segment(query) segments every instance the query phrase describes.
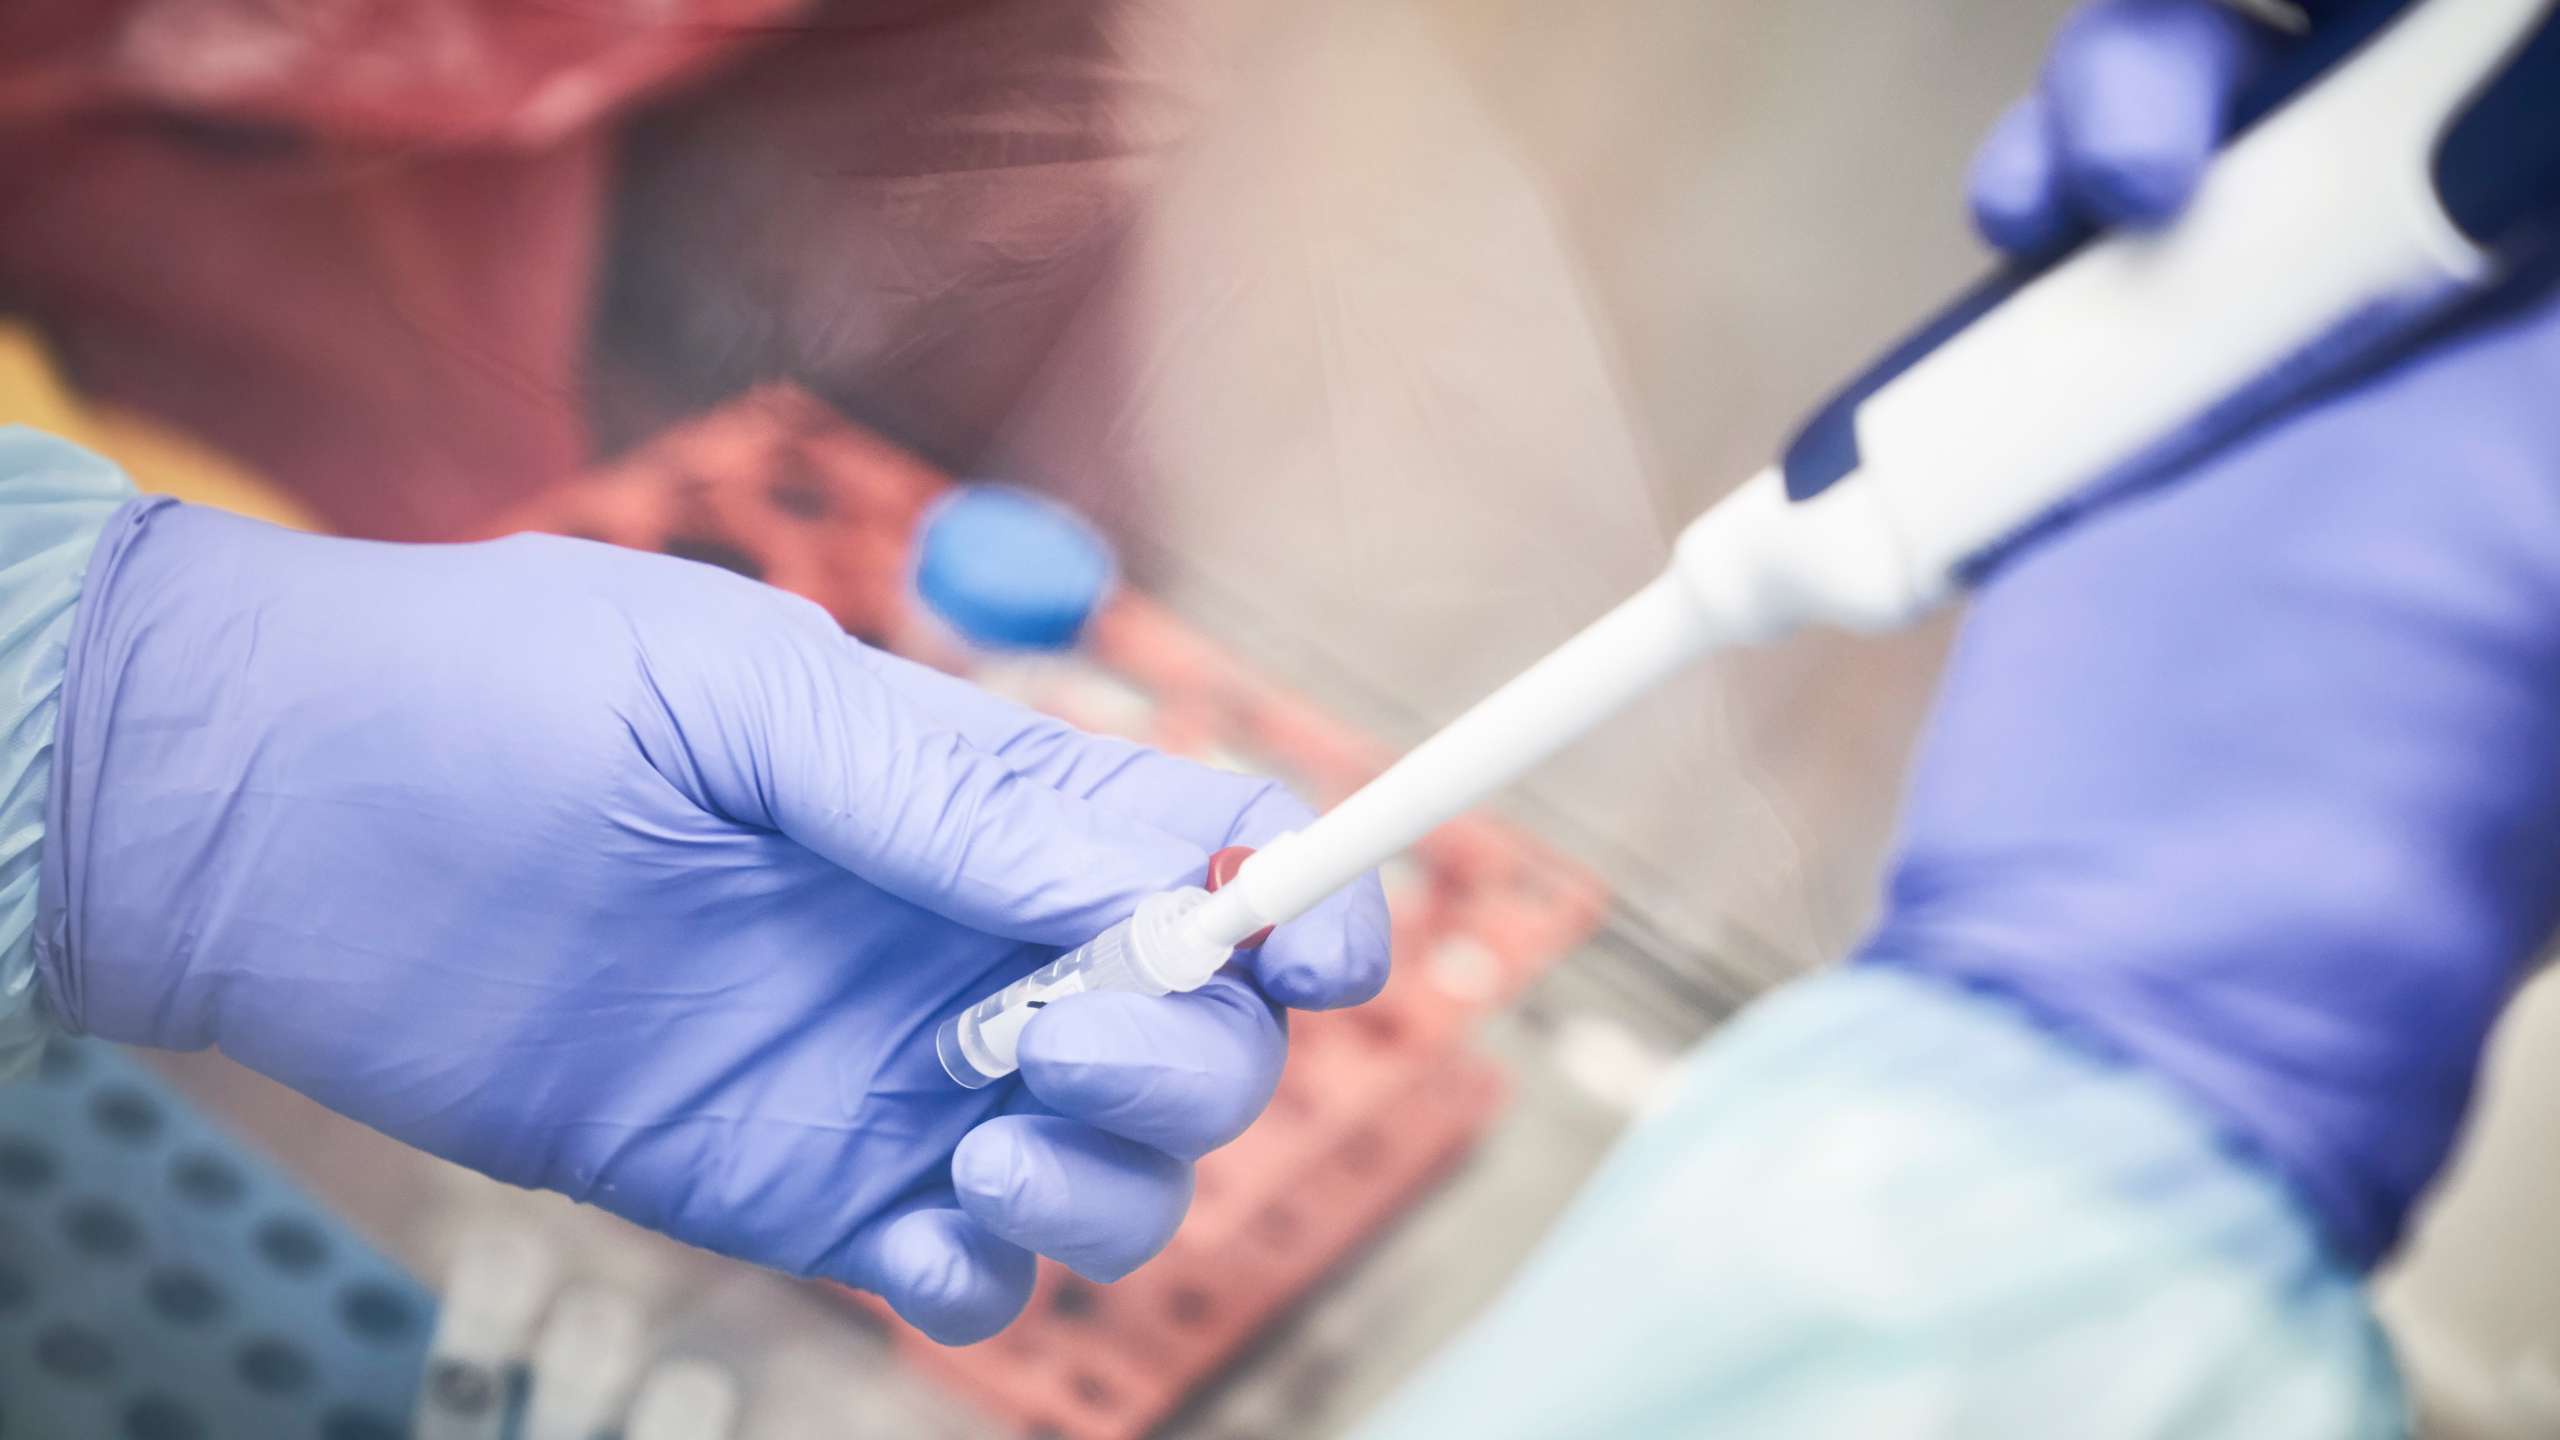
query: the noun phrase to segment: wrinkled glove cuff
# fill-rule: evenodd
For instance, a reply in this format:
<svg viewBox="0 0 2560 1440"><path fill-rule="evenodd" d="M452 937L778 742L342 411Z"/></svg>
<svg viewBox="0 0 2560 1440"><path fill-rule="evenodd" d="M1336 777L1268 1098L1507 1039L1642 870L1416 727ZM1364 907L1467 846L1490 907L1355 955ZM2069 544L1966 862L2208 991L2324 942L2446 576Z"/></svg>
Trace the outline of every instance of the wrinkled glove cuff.
<svg viewBox="0 0 2560 1440"><path fill-rule="evenodd" d="M45 806L45 828L52 839L43 856L35 950L36 969L47 1009L55 1022L75 1034L84 1029L78 920L91 872L83 836L102 779L103 755L85 739L101 729L88 719L108 711L118 667L83 666L80 659L95 650L115 581L155 515L177 503L165 498L144 497L117 509L100 535L89 561L87 581L71 624L63 661L52 782Z"/></svg>
<svg viewBox="0 0 2560 1440"><path fill-rule="evenodd" d="M58 847L45 843L54 830L62 693L82 596L105 537L119 532L138 507L129 481L105 460L32 430L13 427L0 432L0 1079L24 1072L40 1054L48 1028L38 997L39 940L49 865Z"/></svg>

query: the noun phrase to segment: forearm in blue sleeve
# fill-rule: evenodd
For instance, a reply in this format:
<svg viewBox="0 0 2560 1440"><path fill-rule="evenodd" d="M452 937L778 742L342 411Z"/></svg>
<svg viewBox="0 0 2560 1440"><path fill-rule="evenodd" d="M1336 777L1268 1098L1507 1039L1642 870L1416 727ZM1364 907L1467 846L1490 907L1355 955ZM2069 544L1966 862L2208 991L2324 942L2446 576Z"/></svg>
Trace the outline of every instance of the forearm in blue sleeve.
<svg viewBox="0 0 2560 1440"><path fill-rule="evenodd" d="M113 465L74 446L23 426L0 427L0 1077L20 1073L40 1051L45 1025L36 1000L34 940L46 805L67 643L92 551L120 507L134 499L133 487Z"/></svg>
<svg viewBox="0 0 2560 1440"><path fill-rule="evenodd" d="M2327 1243L2319 1218L2263 1159L2235 1146L2179 1087L2056 1033L2006 998L1883 965L1825 971L1757 1002L1698 1050L1497 1302L1369 1423L1357 1440L1641 1435L1669 1440L1963 1440L1983 1436L2105 1435L2125 1440L2386 1440L2409 1434L2408 1399L2353 1266Z"/></svg>

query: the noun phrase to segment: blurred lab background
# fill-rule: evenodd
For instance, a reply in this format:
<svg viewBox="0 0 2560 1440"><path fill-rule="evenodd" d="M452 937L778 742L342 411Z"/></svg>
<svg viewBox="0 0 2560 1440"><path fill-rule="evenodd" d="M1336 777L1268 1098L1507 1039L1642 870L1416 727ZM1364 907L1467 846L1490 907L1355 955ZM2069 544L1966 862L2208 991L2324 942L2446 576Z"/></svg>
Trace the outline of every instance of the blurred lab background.
<svg viewBox="0 0 2560 1440"><path fill-rule="evenodd" d="M1986 262L1966 229L1959 182L1973 141L2032 74L2061 0L1615 0L1568 6L1509 0L951 0L601 0L535 7L455 0L127 0L19 7L0 23L0 413L65 432L124 460L142 482L319 529L418 540L621 515L646 540L784 580L756 496L784 463L767 441L652 450L785 384L815 397L818 426L903 450L933 474L1041 489L1098 521L1150 615L1041 683L1091 707L1109 683L1169 706L1185 675L1166 647L1202 645L1253 680L1253 716L1212 716L1181 735L1215 759L1291 772L1318 742L1271 739L1276 709L1322 716L1316 733L1407 745L1657 570L1675 527L1757 466L1825 387ZM1847 951L1870 915L1903 765L1948 630L1875 640L1819 636L1716 662L1560 759L1501 808L1526 868L1605 895L1587 926L1479 995L1460 1045L1500 1092L1320 1249L1272 1270L1250 1313L1159 1394L1109 1396L1114 1301L1052 1283L1033 1322L1043 1350L931 1358L859 1303L684 1249L412 1154L210 1054L68 1064L0 1107L0 1219L32 1235L73 1183L11 1181L13 1152L74 1172L121 1094L168 1115L134 1142L222 1155L352 1255L425 1285L366 1370L330 1371L256 1231L139 1217L146 1240L239 1246L243 1278L199 1277L276 1318L189 1331L148 1307L51 1322L45 1296L0 1285L0 1376L92 1394L134 1435L133 1375L193 1373L154 1356L264 1336L317 1372L277 1386L211 1372L158 1440L308 1410L332 1436L490 1433L470 1385L594 1387L609 1412L651 1363L709 1361L747 1436L1318 1436L1342 1431L1491 1295L1680 1050L1760 990ZM2543 985L2508 1020L2464 1160L2381 1293L2435 1437L2560 1434L2560 998ZM1416 919L1398 965L1467 992L1444 920ZM903 582L903 551L870 532L833 559ZM120 1263L115 1247L36 1256L30 1239L0 1257L22 1270Z"/></svg>

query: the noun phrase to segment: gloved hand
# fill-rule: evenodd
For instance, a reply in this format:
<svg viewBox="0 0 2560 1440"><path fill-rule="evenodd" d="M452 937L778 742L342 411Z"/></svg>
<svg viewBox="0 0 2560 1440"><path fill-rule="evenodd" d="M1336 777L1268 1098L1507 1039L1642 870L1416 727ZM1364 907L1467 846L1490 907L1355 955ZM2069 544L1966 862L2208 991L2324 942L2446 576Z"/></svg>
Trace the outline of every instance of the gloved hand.
<svg viewBox="0 0 2560 1440"><path fill-rule="evenodd" d="M1911 784L1884 918L1853 967L1792 985L1712 1038L1493 1310L1389 1408L1362 1440L1595 1433L1783 1440L2064 1434L2125 1440L2380 1440L2409 1433L2405 1398L2356 1278L2393 1241L2456 1131L2488 1025L2560 913L2560 344L2560 302L2523 289L2374 373L2339 385L2154 487L2118 498L2009 556L1974 599ZM2039 95L2000 128L1976 172L1976 206L1995 241L2035 249L2093 223L2156 223L2178 207L2226 124L2232 90L2281 46L2205 0L2101 0L2065 28Z"/></svg>
<svg viewBox="0 0 2560 1440"><path fill-rule="evenodd" d="M817 607L705 566L540 536L466 546L402 547L311 537L162 501L123 510L97 550L71 642L52 785L39 946L50 1003L63 1021L121 1041L223 1052L387 1133L510 1182L556 1189L712 1250L877 1291L926 1332L954 1343L992 1334L1026 1302L1035 1250L1107 1280L1163 1246L1189 1203L1193 1159L1243 1130L1271 1094L1284 1056L1282 1005L1333 1006L1368 998L1384 980L1388 937L1381 893L1361 886L1279 931L1250 966L1185 997L1080 996L1049 1008L1024 1034L1020 1077L973 1093L944 1077L931 1038L944 1016L1123 917L1144 894L1200 878L1209 851L1300 825L1307 813L1277 787L1071 730L851 641ZM47 441L36 464L98 463Z"/></svg>
<svg viewBox="0 0 2560 1440"><path fill-rule="evenodd" d="M2560 914L2560 411L2560 306L2536 286L2210 457L2165 489L2115 505L2018 558L1983 589L1964 630L1910 791L1886 921L1867 949L1872 959L2015 994L2055 1024L2171 1078L2302 1187L2347 1255L2368 1264L2388 1248L2454 1139L2489 1023ZM2211 0L2103 0L2077 14L2058 39L2040 94L2001 125L1976 168L1975 206L1995 242L2031 246L2077 223L2153 222L2176 209L2223 130L2233 92L2279 43Z"/></svg>

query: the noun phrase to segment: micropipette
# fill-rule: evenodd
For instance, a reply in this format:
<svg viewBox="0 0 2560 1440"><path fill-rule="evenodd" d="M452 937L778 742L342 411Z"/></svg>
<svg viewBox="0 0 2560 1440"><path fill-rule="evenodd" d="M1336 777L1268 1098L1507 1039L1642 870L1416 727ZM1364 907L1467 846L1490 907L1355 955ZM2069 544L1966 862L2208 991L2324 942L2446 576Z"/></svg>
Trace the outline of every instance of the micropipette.
<svg viewBox="0 0 2560 1440"><path fill-rule="evenodd" d="M1472 708L1304 830L1269 843L1213 894L1191 889L1151 898L1133 918L946 1024L995 1038L951 1071L964 1084L984 1084L1014 1069L1013 1043L1041 1004L1085 988L1180 990L1203 984L1243 936L1294 917L1478 802L1713 648L1764 643L1809 624L1878 631L1915 620L1952 595L1986 558L2107 480L2176 458L2171 448L2220 437L2479 295L2550 249L2560 186L2560 0L2371 0L2327 21L2238 112L2238 129L2176 224L2156 233L2111 233L1993 277L1896 348L1815 415L1776 464L1690 523L1662 575Z"/></svg>

